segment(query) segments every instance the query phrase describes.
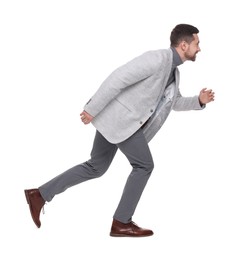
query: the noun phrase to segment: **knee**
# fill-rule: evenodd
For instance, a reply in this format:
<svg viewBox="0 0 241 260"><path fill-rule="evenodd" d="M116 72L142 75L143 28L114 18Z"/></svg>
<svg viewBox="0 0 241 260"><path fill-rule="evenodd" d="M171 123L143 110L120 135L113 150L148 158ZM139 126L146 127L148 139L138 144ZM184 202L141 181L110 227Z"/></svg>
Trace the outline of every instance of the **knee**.
<svg viewBox="0 0 241 260"><path fill-rule="evenodd" d="M137 168L141 168L144 174L147 175L151 175L152 172L154 168L154 164L153 160L151 160L149 161L144 163L144 162Z"/></svg>
<svg viewBox="0 0 241 260"><path fill-rule="evenodd" d="M96 178L103 176L107 170L108 169L95 167L94 166L93 171L94 173Z"/></svg>
<svg viewBox="0 0 241 260"><path fill-rule="evenodd" d="M94 163L86 162L89 168L90 166L91 170L92 178L97 178L102 176L107 170L107 169L103 167L99 167L93 164Z"/></svg>
<svg viewBox="0 0 241 260"><path fill-rule="evenodd" d="M147 163L145 168L147 173L150 174L151 174L154 168L154 161L152 160Z"/></svg>

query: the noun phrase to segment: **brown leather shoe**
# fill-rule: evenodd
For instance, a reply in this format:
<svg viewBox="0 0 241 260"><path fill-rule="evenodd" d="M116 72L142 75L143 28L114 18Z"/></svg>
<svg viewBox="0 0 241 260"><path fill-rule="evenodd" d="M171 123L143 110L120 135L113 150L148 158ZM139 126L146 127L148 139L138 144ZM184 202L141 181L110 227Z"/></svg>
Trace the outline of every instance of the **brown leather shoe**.
<svg viewBox="0 0 241 260"><path fill-rule="evenodd" d="M149 236L153 235L153 231L148 229L145 229L141 228L138 226L133 222L128 223L126 224L113 219L113 221L111 229L110 236L119 237L140 237Z"/></svg>
<svg viewBox="0 0 241 260"><path fill-rule="evenodd" d="M41 224L40 219L39 220L41 210L45 203L45 201L42 197L38 189L31 189L29 190L24 190L27 201L27 202L29 205L30 210L32 218L37 227L40 228Z"/></svg>

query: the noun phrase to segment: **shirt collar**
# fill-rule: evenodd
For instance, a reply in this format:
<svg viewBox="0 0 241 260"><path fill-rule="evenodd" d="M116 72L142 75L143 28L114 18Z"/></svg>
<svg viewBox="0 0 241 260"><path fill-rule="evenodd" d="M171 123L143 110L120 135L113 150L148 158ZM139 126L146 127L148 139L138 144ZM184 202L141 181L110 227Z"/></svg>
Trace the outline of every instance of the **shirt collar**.
<svg viewBox="0 0 241 260"><path fill-rule="evenodd" d="M173 53L173 65L171 66L176 67L182 64L183 62L181 59L180 55L178 53L175 48L171 47L171 49Z"/></svg>

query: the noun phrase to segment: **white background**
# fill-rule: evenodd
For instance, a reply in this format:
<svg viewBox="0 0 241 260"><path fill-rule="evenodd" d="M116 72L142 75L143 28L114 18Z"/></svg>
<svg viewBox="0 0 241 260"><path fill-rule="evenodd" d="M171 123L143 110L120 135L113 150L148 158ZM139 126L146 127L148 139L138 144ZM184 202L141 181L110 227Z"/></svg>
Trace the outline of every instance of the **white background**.
<svg viewBox="0 0 241 260"><path fill-rule="evenodd" d="M1 180L0 198L1 202L0 227L1 245L1 259L49 259L142 259L183 259L188 260L241 259L240 160L240 39L240 14L237 1L184 1L126 0L116 1L110 0L66 1L40 0L19 1L1 0L0 5L0 95L1 132L0 141L1 162L0 166ZM41 214L42 227L38 230L32 221L24 195L23 189L37 187L71 167L88 159L95 131L92 125L83 126L78 116L85 104L112 70L147 50L163 48L168 48L170 31L177 23L189 23L199 28L200 46L202 50L195 63L187 62L181 66L181 93L186 96L197 95L202 87L212 88L216 94L216 100L203 111L172 112L164 126L150 144L155 162L155 169L144 192L133 219L139 225L154 230L154 236L147 238L111 238L109 234L113 214L119 201L126 179L131 169L123 155L118 152L109 170L104 177L76 186L57 196L45 206L45 215Z"/></svg>

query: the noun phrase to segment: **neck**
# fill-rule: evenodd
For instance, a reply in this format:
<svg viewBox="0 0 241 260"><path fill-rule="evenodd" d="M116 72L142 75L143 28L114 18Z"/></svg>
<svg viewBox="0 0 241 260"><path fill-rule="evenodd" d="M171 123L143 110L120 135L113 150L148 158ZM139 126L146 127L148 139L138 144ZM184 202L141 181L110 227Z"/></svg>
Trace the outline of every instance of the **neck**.
<svg viewBox="0 0 241 260"><path fill-rule="evenodd" d="M176 50L180 57L183 63L187 60L186 59L185 56L183 52L180 48L176 47L173 48Z"/></svg>
<svg viewBox="0 0 241 260"><path fill-rule="evenodd" d="M173 54L173 66L176 67L182 64L183 62L183 61L180 55L177 51L176 48L172 47L171 47Z"/></svg>

